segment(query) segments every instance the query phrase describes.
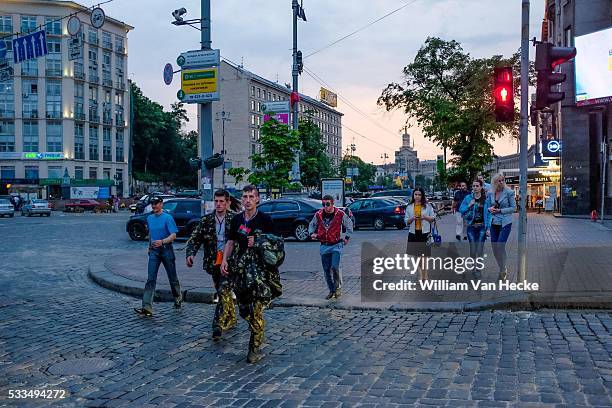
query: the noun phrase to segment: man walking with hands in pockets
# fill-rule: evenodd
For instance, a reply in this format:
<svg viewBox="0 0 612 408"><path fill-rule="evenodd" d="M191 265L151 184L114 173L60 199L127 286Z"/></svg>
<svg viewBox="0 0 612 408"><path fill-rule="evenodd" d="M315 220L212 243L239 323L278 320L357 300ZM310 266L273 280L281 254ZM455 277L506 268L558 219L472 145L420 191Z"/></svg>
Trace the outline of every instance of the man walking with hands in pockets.
<svg viewBox="0 0 612 408"><path fill-rule="evenodd" d="M339 298L341 294L342 276L339 268L341 255L344 245L348 244L350 235L353 231L353 224L349 216L344 212L334 206L334 198L330 195L325 195L322 199L323 209L319 210L314 216L309 226L309 232L313 240L319 240L321 244L320 249L320 254L325 278L329 291L325 299ZM346 234L343 240L341 237L342 227L346 228Z"/></svg>

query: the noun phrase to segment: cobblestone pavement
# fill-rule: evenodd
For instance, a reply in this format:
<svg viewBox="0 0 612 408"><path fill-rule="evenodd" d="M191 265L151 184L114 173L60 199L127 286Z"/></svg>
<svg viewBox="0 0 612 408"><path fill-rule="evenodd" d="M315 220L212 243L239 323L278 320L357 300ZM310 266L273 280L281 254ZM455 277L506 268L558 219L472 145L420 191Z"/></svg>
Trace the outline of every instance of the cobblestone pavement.
<svg viewBox="0 0 612 408"><path fill-rule="evenodd" d="M210 341L211 304L188 304L178 312L168 303L157 305L154 319L139 318L132 310L139 300L102 289L86 279L86 265L138 248L138 244L115 240L124 224L112 221L121 215L83 216L76 215L63 219L26 219L0 225L2 262L0 272L0 405L39 407L46 404L62 406L161 406L166 407L227 406L266 407L287 406L421 406L544 407L611 406L612 363L611 312L565 311L546 312L406 313L383 311L354 311L296 307L267 310L265 357L258 365L248 365L245 360L249 332L243 320L218 343ZM80 358L105 358L114 365L102 372L80 375L54 374L53 365L62 361L74 366ZM10 389L63 389L69 394L67 399L51 401L7 399Z"/></svg>

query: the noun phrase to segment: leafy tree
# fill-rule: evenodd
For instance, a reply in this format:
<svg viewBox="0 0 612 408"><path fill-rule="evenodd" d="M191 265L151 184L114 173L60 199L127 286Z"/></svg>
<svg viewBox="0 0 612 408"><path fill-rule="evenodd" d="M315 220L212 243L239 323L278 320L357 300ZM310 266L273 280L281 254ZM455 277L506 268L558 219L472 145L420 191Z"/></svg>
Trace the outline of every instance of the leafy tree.
<svg viewBox="0 0 612 408"><path fill-rule="evenodd" d="M454 157L451 161L458 169L473 178L492 158L492 142L497 138L507 136L518 137L519 125L519 115L515 115L516 119L513 123L499 123L495 121L492 82L493 68L499 66L514 66L515 77L520 77L520 60L518 52L506 60L502 56L480 59L474 59L462 49L457 41L447 41L434 37L429 37L418 52L414 60L403 69L404 79L403 83L391 83L383 91L377 102L388 110L401 109L407 114L407 123L412 120L421 127L425 136L439 145L450 149ZM520 78L515 78L515 95L519 95Z"/></svg>
<svg viewBox="0 0 612 408"><path fill-rule="evenodd" d="M342 160L340 164L340 173L342 177L346 177L347 173L346 169L354 167L358 168L359 175L352 177L355 190L364 192L368 190L368 186L371 185L374 180L376 172L376 168L374 165L366 163L360 158L356 156L350 156L346 155Z"/></svg>
<svg viewBox="0 0 612 408"><path fill-rule="evenodd" d="M229 175L235 179L235 183L239 183L243 181L251 172L249 169L247 169L240 167L234 167L227 170L228 175Z"/></svg>
<svg viewBox="0 0 612 408"><path fill-rule="evenodd" d="M331 163L326 153L326 145L321 139L321 133L319 128L312 120L308 110L307 112L307 119L300 119L298 130L298 134L301 142L300 159L301 182L306 187L315 188L319 187L321 178L330 177L333 173Z"/></svg>
<svg viewBox="0 0 612 408"><path fill-rule="evenodd" d="M291 130L288 126L277 121L272 118L262 125L260 129L260 142L262 146L262 152L251 156L255 170L249 175L248 179L252 184L261 185L268 189L278 188L279 189L291 187L290 178L289 174L293 164L294 156L293 151L299 149L300 145L299 137L295 131Z"/></svg>

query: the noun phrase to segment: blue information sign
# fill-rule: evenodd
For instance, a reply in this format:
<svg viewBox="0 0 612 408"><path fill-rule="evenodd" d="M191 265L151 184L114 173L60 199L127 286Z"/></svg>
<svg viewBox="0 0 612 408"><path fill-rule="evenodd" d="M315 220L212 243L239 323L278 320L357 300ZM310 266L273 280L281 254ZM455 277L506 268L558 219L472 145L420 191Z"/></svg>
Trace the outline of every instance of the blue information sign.
<svg viewBox="0 0 612 408"><path fill-rule="evenodd" d="M27 35L13 39L13 58L15 64L28 60L37 58L48 54L46 39L46 34L45 30L40 30Z"/></svg>

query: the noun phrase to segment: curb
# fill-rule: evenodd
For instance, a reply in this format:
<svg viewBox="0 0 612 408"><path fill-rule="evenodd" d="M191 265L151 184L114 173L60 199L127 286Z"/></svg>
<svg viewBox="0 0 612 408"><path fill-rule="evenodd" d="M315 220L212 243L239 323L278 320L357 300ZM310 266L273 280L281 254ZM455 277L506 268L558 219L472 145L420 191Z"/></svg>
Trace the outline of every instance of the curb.
<svg viewBox="0 0 612 408"><path fill-rule="evenodd" d="M458 313L491 310L513 310L532 311L542 309L612 309L612 301L602 294L600 299L595 295L585 296L571 300L557 299L543 295L528 293L515 293L493 300L487 300L472 302L417 302L395 303L361 303L358 296L348 296L337 301L329 301L322 298L286 297L281 297L271 302L270 307L314 307L323 309L357 311L427 312L451 312ZM142 282L133 280L114 274L106 269L103 265L89 265L88 277L96 284L107 289L135 297L142 297L144 286ZM214 292L209 288L195 287L183 290L183 299L189 303L203 303L212 304ZM165 302L174 301L170 289L157 287L155 293L154 300Z"/></svg>

